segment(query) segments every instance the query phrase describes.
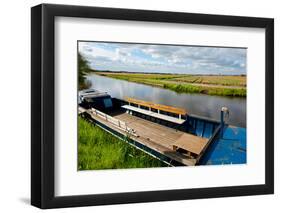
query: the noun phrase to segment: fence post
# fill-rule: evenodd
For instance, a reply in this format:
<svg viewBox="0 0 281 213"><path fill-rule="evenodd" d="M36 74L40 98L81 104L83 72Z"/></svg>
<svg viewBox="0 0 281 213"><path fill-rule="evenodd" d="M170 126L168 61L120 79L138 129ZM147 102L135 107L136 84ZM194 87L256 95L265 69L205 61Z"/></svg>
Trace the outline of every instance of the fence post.
<svg viewBox="0 0 281 213"><path fill-rule="evenodd" d="M221 137L223 137L223 133L225 124L225 119L224 121L225 115L229 115L229 111L227 107L222 107L221 110L220 120L221 128L221 132L220 130Z"/></svg>

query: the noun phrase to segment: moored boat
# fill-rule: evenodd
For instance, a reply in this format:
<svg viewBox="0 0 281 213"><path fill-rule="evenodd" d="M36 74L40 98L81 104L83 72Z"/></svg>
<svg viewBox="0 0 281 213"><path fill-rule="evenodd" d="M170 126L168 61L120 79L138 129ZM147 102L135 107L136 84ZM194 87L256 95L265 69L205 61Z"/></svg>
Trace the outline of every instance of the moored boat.
<svg viewBox="0 0 281 213"><path fill-rule="evenodd" d="M91 89L79 91L79 114L117 137L124 140L139 149L164 162L169 165L174 166L183 165L188 166L210 164L237 164L246 163L246 129L229 125L224 121L228 113L227 108L221 108L221 120L218 121L191 114L184 109L136 99L137 98L127 97L123 100L112 97L107 93Z"/></svg>

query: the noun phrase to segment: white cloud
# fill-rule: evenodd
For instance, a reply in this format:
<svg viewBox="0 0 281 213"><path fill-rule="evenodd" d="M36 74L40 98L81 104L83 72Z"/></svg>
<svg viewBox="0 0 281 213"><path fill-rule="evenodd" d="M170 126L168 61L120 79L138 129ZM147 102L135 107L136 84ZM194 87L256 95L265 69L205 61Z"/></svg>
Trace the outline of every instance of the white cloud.
<svg viewBox="0 0 281 213"><path fill-rule="evenodd" d="M90 63L94 69L107 70L115 70L145 72L169 72L203 74L246 74L246 49L232 48L205 47L187 46L159 45L134 44L114 43L91 42L79 42L79 51Z"/></svg>

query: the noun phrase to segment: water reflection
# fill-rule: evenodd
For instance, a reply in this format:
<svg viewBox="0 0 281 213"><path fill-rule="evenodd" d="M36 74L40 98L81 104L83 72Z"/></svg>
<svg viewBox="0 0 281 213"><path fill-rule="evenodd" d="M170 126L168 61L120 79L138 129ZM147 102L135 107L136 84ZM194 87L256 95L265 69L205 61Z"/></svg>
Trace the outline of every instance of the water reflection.
<svg viewBox="0 0 281 213"><path fill-rule="evenodd" d="M225 106L229 108L230 114L228 123L237 126L246 127L246 98L232 98L217 96L211 96L200 94L178 94L175 92L161 88L120 80L115 79L97 75L93 74L86 77L92 82L92 88L102 91L106 91L112 96L120 99L124 99L124 97L132 97L152 102L185 108L189 113L197 115L203 116L214 119L219 120L220 112L221 107Z"/></svg>

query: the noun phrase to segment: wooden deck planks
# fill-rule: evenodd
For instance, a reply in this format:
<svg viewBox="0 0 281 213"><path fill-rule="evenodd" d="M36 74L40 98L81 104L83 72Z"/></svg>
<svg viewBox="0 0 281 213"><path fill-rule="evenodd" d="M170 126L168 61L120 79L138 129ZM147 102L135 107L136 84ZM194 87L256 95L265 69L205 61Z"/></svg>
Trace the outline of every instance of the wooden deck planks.
<svg viewBox="0 0 281 213"><path fill-rule="evenodd" d="M182 134L180 138L179 138L172 144L174 150L178 148L181 148L188 151L196 154L199 155L205 147L207 145L208 139L196 136L189 134L183 133L185 134Z"/></svg>
<svg viewBox="0 0 281 213"><path fill-rule="evenodd" d="M192 166L196 164L196 159L191 159L184 155L173 150L173 146L174 142L179 140L183 135L188 134L156 123L134 116L130 115L126 113L121 113L113 116L115 118L125 122L128 126L136 131L137 136L131 135L132 139L139 142L148 147L162 154L163 154L172 159L182 163L188 166ZM120 133L125 135L126 133L109 122L97 116L90 111L86 110L87 114L88 112L92 118L102 123Z"/></svg>
<svg viewBox="0 0 281 213"><path fill-rule="evenodd" d="M128 123L129 126L135 130L138 135L140 135L145 138L149 138L149 140L153 141L157 141L168 148L172 149L172 143L178 139L180 138L183 133L174 129L155 123L146 120L141 118L124 113L115 117Z"/></svg>

